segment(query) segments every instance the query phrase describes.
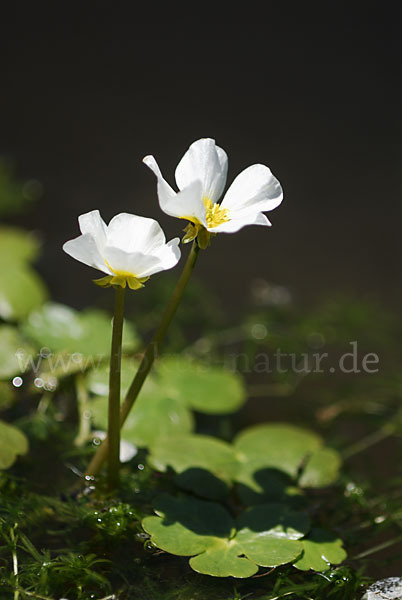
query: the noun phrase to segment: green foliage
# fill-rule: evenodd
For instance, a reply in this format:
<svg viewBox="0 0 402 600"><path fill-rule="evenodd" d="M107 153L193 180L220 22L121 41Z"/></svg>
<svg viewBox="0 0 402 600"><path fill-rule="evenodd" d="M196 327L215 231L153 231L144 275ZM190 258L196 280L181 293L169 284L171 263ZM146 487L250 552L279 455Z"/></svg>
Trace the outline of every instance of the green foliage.
<svg viewBox="0 0 402 600"><path fill-rule="evenodd" d="M47 292L41 279L31 267L30 262L36 258L38 251L38 242L30 235L18 229L1 227L0 233L0 317L7 321L14 321L23 319L34 309L41 305L46 298Z"/></svg>
<svg viewBox="0 0 402 600"><path fill-rule="evenodd" d="M25 435L17 428L3 421L0 421L0 469L7 469L13 465L18 455L25 455L28 451L28 441Z"/></svg>
<svg viewBox="0 0 402 600"><path fill-rule="evenodd" d="M171 356L160 361L158 365L158 372L160 379L160 385L169 393L180 400L194 410L208 414L222 414L231 413L239 409L244 403L246 399L246 393L243 381L240 376L222 368L208 366L202 363L179 356Z"/></svg>
<svg viewBox="0 0 402 600"><path fill-rule="evenodd" d="M153 380L148 380L127 419L122 430L122 438L140 447L148 447L161 438L174 439L178 435L191 432L194 426L194 422L191 412L178 400L170 397L162 392L161 388L154 384ZM101 396L90 401L90 411L95 428L107 429L107 399ZM91 385L94 386L94 380L99 374L94 372Z"/></svg>
<svg viewBox="0 0 402 600"><path fill-rule="evenodd" d="M307 538L302 540L303 550L303 554L294 564L295 567L302 570L307 570L311 569L320 572L324 571L330 567L330 564L338 564L342 562L346 559L346 553L342 547L342 540L338 538L333 534L327 531L320 529L312 529Z"/></svg>
<svg viewBox="0 0 402 600"><path fill-rule="evenodd" d="M248 504L253 504L295 495L297 491L295 485L302 487L323 487L334 483L338 476L340 464L340 456L335 450L322 447L323 441L317 434L291 425L276 423L274 424L261 424L249 428L241 432L234 440L234 447L240 459L241 467L236 478L239 494L243 501Z"/></svg>
<svg viewBox="0 0 402 600"><path fill-rule="evenodd" d="M166 471L169 466L177 473L176 482L182 488L193 491L203 497L215 499L224 498L228 494L231 483L236 476L239 466L238 460L233 448L230 444L213 437L201 435L185 435L163 438L157 441L152 445L149 457L149 464L159 471Z"/></svg>
<svg viewBox="0 0 402 600"><path fill-rule="evenodd" d="M309 530L309 518L305 513L293 510L281 504L267 504L250 509L234 520L220 505L191 498L177 499L164 495L156 500L155 510L158 517L146 517L143 521L143 527L151 536L151 540L159 547L171 553L191 557L190 564L195 571L218 577L249 577L257 572L258 566L275 567L294 560L302 554L302 544L299 540Z"/></svg>
<svg viewBox="0 0 402 600"><path fill-rule="evenodd" d="M240 376L218 367L211 368L199 362L191 361L183 357L173 356L158 361L155 371L146 381L134 406L128 417L123 429L123 438L139 446L148 447L163 439L169 440L191 432L194 427L194 420L190 409L209 414L234 412L245 400L246 394L244 384ZM104 365L90 371L88 378L88 390L96 396L91 402L91 411L95 427L107 429L107 404L105 400L108 394L108 366ZM127 358L122 360L121 379L121 394L124 399L138 366L137 362Z"/></svg>
<svg viewBox="0 0 402 600"><path fill-rule="evenodd" d="M0 379L9 379L15 375L20 374L25 370L24 357L32 353L33 349L20 334L17 329L9 325L0 325Z"/></svg>
<svg viewBox="0 0 402 600"><path fill-rule="evenodd" d="M45 346L53 352L67 352L73 354L77 353L87 357L91 356L96 358L108 356L110 352L111 328L111 318L105 313L99 310L91 309L79 312L67 306L54 303L47 303L41 308L31 313L23 326L23 330L26 336L30 338L40 347ZM138 343L138 339L131 324L126 323L123 345L124 350L132 350Z"/></svg>

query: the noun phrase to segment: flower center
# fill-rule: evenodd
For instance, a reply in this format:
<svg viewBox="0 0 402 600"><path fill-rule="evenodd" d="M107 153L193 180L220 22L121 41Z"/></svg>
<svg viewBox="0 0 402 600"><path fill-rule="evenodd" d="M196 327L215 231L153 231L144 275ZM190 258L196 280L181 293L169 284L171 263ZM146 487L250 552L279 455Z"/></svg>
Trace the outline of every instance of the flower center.
<svg viewBox="0 0 402 600"><path fill-rule="evenodd" d="M221 208L218 203L214 203L211 199L207 197L203 197L203 202L205 207L206 213L206 221L209 228L213 228L218 226L230 220L229 213L228 209Z"/></svg>
<svg viewBox="0 0 402 600"><path fill-rule="evenodd" d="M142 287L145 282L150 278L148 277L139 277L132 273L120 270L113 269L106 259L104 259L105 263L114 275L109 275L105 277L95 281L99 286L104 287L115 286L119 286L125 288L127 284L130 289L136 290Z"/></svg>

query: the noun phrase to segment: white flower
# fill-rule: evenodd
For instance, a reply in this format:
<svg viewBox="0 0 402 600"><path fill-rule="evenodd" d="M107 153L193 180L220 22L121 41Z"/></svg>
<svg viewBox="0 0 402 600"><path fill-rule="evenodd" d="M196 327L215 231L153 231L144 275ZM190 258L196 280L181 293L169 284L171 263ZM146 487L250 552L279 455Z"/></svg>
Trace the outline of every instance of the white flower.
<svg viewBox="0 0 402 600"><path fill-rule="evenodd" d="M113 218L107 226L102 219L98 209L80 216L78 220L82 235L65 243L62 250L77 260L87 265L104 272L107 276L95 282L103 286L113 285L128 286L132 289L138 289L152 275L160 271L174 267L180 259L179 238L174 239L167 243L165 236L158 222L153 219L125 213L121 213Z"/></svg>
<svg viewBox="0 0 402 600"><path fill-rule="evenodd" d="M175 177L179 192L175 192L165 180L153 156L147 156L142 160L156 175L158 182L158 196L161 209L169 215L190 221L184 241L190 241L202 232L212 234L223 232L232 233L247 225L272 225L263 213L274 209L281 203L283 196L281 185L266 165L256 164L247 168L237 176L227 191L221 203L217 203L226 185L228 159L225 151L216 145L214 139L204 138L193 143L183 157L176 168Z"/></svg>

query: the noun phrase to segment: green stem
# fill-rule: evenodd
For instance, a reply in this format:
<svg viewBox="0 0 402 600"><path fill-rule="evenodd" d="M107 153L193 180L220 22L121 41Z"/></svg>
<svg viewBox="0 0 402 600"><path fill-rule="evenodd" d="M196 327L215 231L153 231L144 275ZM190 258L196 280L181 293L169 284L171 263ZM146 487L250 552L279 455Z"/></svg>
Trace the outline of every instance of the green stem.
<svg viewBox="0 0 402 600"><path fill-rule="evenodd" d="M402 540L402 535L382 543L358 554L358 555L352 557L353 560L361 559L376 553L392 546L395 544L400 543Z"/></svg>
<svg viewBox="0 0 402 600"><path fill-rule="evenodd" d="M395 424L390 422L386 422L380 429L367 436L344 450L342 453L342 457L346 460L359 453L366 450L372 446L393 435L397 429Z"/></svg>
<svg viewBox="0 0 402 600"><path fill-rule="evenodd" d="M121 360L122 338L124 310L125 288L119 287L114 288L116 289L111 348L109 380L108 430L108 437L110 441L108 453L108 484L109 490L115 489L118 485L119 480L120 432L120 395L121 373Z"/></svg>
<svg viewBox="0 0 402 600"><path fill-rule="evenodd" d="M16 523L12 529L11 527L10 533L10 537L13 545L12 550L13 572L15 579L15 583L18 587L18 568L17 545L17 537L15 534L15 530L17 526ZM14 593L14 600L19 600L19 591L16 586Z"/></svg>
<svg viewBox="0 0 402 600"><path fill-rule="evenodd" d="M158 353L161 344L167 332L169 326L175 314L182 297L184 291L193 271L199 252L199 248L196 241L193 244L185 265L166 309L164 313L160 324L144 353L141 363L126 396L120 410L120 427L123 425L138 395L147 376ZM89 478L94 476L98 473L108 454L108 451L110 435L101 444L86 471L86 477Z"/></svg>

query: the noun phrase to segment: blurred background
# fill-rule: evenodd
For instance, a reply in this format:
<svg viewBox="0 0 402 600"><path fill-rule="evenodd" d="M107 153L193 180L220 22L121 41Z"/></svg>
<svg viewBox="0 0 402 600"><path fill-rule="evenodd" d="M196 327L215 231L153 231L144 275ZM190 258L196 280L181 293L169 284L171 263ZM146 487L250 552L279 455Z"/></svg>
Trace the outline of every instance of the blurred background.
<svg viewBox="0 0 402 600"><path fill-rule="evenodd" d="M190 143L201 137L214 137L229 155L229 184L242 169L258 161L267 164L283 185L286 200L271 215L272 229L249 227L235 235L219 235L197 265L198 276L210 286L228 307L241 307L246 300L248 284L257 276L290 288L299 302L308 304L321 296L343 291L367 298L378 297L386 306L399 307L402 296L400 272L401 164L401 1L299 3L286 1L266 3L266 14L217 22L214 17L169 23L163 18L137 20L131 13L131 6L57 4L56 11L39 3L3 8L0 29L1 90L0 101L0 155L14 161L19 178L40 180L44 193L34 209L13 221L42 233L44 248L38 266L55 299L80 308L96 300L100 292L88 282L88 268L73 261L61 251L62 242L78 235L77 215L98 207L107 221L120 210L158 218L169 237L180 235L181 223L160 212L157 201L154 175L140 162L144 155L154 153L167 179L174 184L174 169Z"/></svg>

